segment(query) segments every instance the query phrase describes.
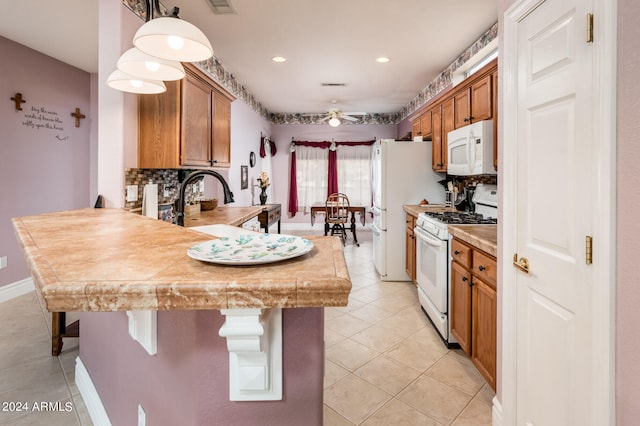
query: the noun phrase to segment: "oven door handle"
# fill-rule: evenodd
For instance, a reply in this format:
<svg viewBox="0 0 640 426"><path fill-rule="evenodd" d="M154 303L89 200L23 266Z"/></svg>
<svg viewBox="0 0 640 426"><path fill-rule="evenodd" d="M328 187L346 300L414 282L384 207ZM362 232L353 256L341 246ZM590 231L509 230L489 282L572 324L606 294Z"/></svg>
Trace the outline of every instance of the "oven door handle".
<svg viewBox="0 0 640 426"><path fill-rule="evenodd" d="M442 245L446 243L446 242L434 237L422 229L423 228L416 227L414 229L415 234L422 240L423 240L429 244L437 247L441 247Z"/></svg>

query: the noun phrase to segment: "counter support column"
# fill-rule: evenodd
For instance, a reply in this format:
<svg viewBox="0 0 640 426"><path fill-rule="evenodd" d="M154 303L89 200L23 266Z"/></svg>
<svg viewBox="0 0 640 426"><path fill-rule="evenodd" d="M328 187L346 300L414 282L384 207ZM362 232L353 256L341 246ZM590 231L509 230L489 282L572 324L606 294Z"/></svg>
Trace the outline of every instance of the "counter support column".
<svg viewBox="0 0 640 426"><path fill-rule="evenodd" d="M219 335L226 338L229 357L230 401L241 401L282 400L282 308L272 308L270 309L222 309L220 313L226 317L225 322L219 331Z"/></svg>

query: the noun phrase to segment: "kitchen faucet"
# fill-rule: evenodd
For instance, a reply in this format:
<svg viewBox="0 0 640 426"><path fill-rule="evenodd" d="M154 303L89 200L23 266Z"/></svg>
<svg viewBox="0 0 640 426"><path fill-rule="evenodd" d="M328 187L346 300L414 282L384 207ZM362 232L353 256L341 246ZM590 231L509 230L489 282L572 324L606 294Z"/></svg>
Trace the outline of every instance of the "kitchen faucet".
<svg viewBox="0 0 640 426"><path fill-rule="evenodd" d="M228 184L224 178L217 172L210 170L202 170L191 173L187 176L181 184L180 189L176 214L177 218L177 224L180 226L184 226L184 219L185 197L186 186L197 179L206 175L212 176L218 179L222 185L224 193L224 204L234 202L233 194L230 189Z"/></svg>

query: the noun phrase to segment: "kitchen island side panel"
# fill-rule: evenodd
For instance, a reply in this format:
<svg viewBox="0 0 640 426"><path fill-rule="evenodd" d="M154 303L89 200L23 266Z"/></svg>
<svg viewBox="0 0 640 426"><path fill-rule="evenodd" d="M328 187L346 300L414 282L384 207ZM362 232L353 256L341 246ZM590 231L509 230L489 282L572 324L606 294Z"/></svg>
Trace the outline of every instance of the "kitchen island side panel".
<svg viewBox="0 0 640 426"><path fill-rule="evenodd" d="M147 424L164 425L232 424L237 425L269 424L288 425L322 425L324 359L323 340L324 308L283 309L283 399L279 401L229 402L229 357L225 339L217 334L225 319L218 310L182 311L158 311L158 350L155 356L148 355L142 347L129 336L127 318L125 312L103 313L81 313L80 358L87 369L112 424L136 424L138 403L145 409Z"/></svg>

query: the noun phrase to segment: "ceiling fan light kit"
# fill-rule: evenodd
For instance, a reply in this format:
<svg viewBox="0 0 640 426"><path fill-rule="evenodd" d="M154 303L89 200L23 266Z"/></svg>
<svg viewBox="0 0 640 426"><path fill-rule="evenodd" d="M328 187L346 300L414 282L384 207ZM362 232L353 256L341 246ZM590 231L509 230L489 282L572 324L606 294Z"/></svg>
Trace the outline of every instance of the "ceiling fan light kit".
<svg viewBox="0 0 640 426"><path fill-rule="evenodd" d="M209 41L202 31L192 24L182 20L178 17L179 8L174 7L170 16L163 16L154 19L154 10L159 11L159 0L146 0L147 22L139 28L133 39L134 48L128 50L118 59L117 68L108 78L107 85L117 90L133 93L144 94L153 94L167 91L163 81L173 81L182 79L185 75L184 69L181 62L196 62L205 60L213 56L213 49Z"/></svg>

